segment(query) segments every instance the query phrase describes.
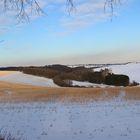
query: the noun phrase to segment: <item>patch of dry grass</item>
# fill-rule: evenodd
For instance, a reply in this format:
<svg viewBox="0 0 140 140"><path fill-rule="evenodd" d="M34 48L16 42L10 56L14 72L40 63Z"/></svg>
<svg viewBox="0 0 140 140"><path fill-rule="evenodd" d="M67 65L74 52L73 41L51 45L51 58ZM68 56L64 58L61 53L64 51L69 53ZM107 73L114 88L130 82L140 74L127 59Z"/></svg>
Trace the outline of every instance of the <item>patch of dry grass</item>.
<svg viewBox="0 0 140 140"><path fill-rule="evenodd" d="M138 100L140 100L140 87L122 87L104 88L53 88L41 87L26 85L14 84L12 83L0 82L0 102L13 102L11 101L17 102L21 101L25 102L26 101L55 101L55 100L64 102L67 101L73 102L95 100L108 100L114 97L120 96L118 95L122 93L122 92L125 93L125 99Z"/></svg>
<svg viewBox="0 0 140 140"><path fill-rule="evenodd" d="M0 76L3 76L16 73L18 71L0 71Z"/></svg>

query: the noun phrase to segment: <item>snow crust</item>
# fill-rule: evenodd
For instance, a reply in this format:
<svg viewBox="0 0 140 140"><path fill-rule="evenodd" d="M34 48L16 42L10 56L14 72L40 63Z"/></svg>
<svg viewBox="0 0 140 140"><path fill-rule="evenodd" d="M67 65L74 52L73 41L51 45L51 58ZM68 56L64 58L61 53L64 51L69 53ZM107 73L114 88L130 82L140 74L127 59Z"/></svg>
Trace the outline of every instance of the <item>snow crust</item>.
<svg viewBox="0 0 140 140"><path fill-rule="evenodd" d="M21 84L25 84L37 86L53 87L58 87L53 81L52 79L42 77L36 76L25 74L24 74L21 72L13 72L15 73L11 73L6 75L0 76L0 81L4 81L14 83Z"/></svg>
<svg viewBox="0 0 140 140"><path fill-rule="evenodd" d="M83 87L81 86L86 87L97 87L104 88L109 87L113 87L115 86L110 86L103 84L97 84L84 81L86 82L84 82L72 80L72 85L75 86L79 86Z"/></svg>
<svg viewBox="0 0 140 140"><path fill-rule="evenodd" d="M59 103L61 102L36 103L4 104L0 104L0 122L1 132L10 132L14 137L29 140L130 140L140 140L140 101L125 101L121 98L124 96L119 95L121 96L111 101L106 101L82 103Z"/></svg>

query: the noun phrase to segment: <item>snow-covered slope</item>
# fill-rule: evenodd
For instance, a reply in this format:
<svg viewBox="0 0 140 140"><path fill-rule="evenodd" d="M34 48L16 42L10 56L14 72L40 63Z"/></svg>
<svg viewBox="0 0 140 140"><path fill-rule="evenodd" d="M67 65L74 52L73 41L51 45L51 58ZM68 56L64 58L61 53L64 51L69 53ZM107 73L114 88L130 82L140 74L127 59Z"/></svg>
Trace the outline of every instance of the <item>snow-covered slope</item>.
<svg viewBox="0 0 140 140"><path fill-rule="evenodd" d="M59 87L55 84L54 83L52 79L40 77L26 74L24 74L21 72L11 72L13 73L9 73L5 75L0 76L0 81L13 82L11 83L25 84L37 86L53 87Z"/></svg>
<svg viewBox="0 0 140 140"><path fill-rule="evenodd" d="M140 83L140 63L127 63L129 64L121 65L114 65L106 67L102 67L102 68L95 69L95 71L99 71L101 69L107 68L112 69L112 72L116 74L124 74L129 76L131 82L134 80L135 81L139 83Z"/></svg>

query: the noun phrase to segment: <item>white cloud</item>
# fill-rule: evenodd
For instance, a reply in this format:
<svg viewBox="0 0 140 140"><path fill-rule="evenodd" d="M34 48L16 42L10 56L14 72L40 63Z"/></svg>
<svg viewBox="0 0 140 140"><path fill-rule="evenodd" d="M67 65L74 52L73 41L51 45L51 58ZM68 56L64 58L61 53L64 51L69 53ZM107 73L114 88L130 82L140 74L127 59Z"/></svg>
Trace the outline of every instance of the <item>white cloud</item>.
<svg viewBox="0 0 140 140"><path fill-rule="evenodd" d="M2 34L8 31L9 31L10 27L13 27L13 25L17 26L17 23L19 27L19 24L23 24L18 21L20 21L20 17L18 20L17 13L18 15L19 11L11 9L11 4L9 3L7 3L7 7L9 7L7 11L3 10L5 9L4 6L4 0L1 0L0 3L0 8L1 6L0 11L0 34ZM36 8L37 8L35 4L33 4L32 7L28 6L26 6L25 11L27 15L28 15L30 20L34 20L38 18L40 15L36 12L38 11L32 10ZM43 9L47 6L47 2L43 0L39 0L38 3L41 9ZM22 22L22 19L21 20Z"/></svg>
<svg viewBox="0 0 140 140"><path fill-rule="evenodd" d="M89 14L87 14L82 16L78 16L73 18L68 19L67 17L67 19L63 19L62 24L63 26L67 28L74 29L74 30L77 29L86 27L91 26L99 22L102 22L106 20L110 17L110 14L109 13L99 14L98 15L93 13Z"/></svg>
<svg viewBox="0 0 140 140"><path fill-rule="evenodd" d="M38 0L41 9L46 9L48 8L49 13L54 12L54 11L59 14L63 14L61 18L59 19L58 24L64 28L65 29L77 29L86 27L91 26L99 22L105 21L105 20L109 18L111 13L107 12L105 14L104 9L105 0L73 0L75 6L69 17L68 14L66 10L66 4L67 0ZM10 11L5 14L7 15L3 15L3 8L2 8L0 10L0 26L3 28L2 26L4 25L8 26L17 22L14 17L16 16L16 12L14 11ZM32 9L33 8L34 9L36 5L32 5L34 6L32 8L30 7L29 6L26 8L26 12L28 16L29 14L30 19L33 20L37 19L40 15L39 15L34 11ZM0 1L0 4L1 8L3 5L3 1L4 0ZM50 14L49 16L51 16Z"/></svg>
<svg viewBox="0 0 140 140"><path fill-rule="evenodd" d="M64 27L73 29L75 30L77 28L81 28L93 25L99 22L101 22L107 20L111 15L111 13L109 12L105 12L104 9L105 0L89 0L78 4L77 6L76 4L75 10L71 13L70 17L66 18L66 17L61 20L61 23Z"/></svg>

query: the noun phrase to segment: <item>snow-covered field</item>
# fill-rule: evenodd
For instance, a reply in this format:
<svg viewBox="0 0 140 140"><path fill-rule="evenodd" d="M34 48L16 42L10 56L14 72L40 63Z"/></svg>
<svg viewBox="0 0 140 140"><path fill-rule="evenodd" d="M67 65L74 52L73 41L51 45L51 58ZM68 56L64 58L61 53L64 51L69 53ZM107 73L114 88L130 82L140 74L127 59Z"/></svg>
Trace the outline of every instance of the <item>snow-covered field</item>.
<svg viewBox="0 0 140 140"><path fill-rule="evenodd" d="M17 103L0 103L0 132L5 134L5 132L9 133L14 137L20 140L140 140L140 100L124 100L125 93L121 93L117 97L106 101L96 101L76 102L54 101L39 102ZM51 79L24 74L20 72L13 72L9 74L5 74L0 76L0 81L4 81L25 84L41 86L53 87L57 87ZM140 68L140 64L131 63L126 65L115 65L109 66L113 71L114 73L125 74L129 75L131 80L136 80L134 81L140 82L140 77L139 72ZM98 86L98 85L85 82L72 81L76 86L77 84L85 86ZM105 85L101 85L102 87L106 87Z"/></svg>
<svg viewBox="0 0 140 140"><path fill-rule="evenodd" d="M54 84L53 80L48 78L41 77L25 74L24 74L21 72L15 72L17 71L13 72L11 74L11 72L0 76L0 81L4 81L9 82L20 84L25 84L37 86L53 87L59 87L55 84Z"/></svg>
<svg viewBox="0 0 140 140"><path fill-rule="evenodd" d="M25 103L15 104L17 103L10 104L6 103L4 104L0 104L0 121L1 133L6 131L7 133L10 132L14 137L22 139L31 140L140 140L140 101L126 101L120 98L117 98L110 101L101 101L82 103L64 103L60 102L34 103Z"/></svg>
<svg viewBox="0 0 140 140"><path fill-rule="evenodd" d="M140 63L127 63L129 64L119 65L114 65L106 67L103 67L95 69L95 71L99 71L99 70L107 68L111 69L113 73L118 74L124 74L129 76L131 82L134 80L135 81L139 83L140 83Z"/></svg>

